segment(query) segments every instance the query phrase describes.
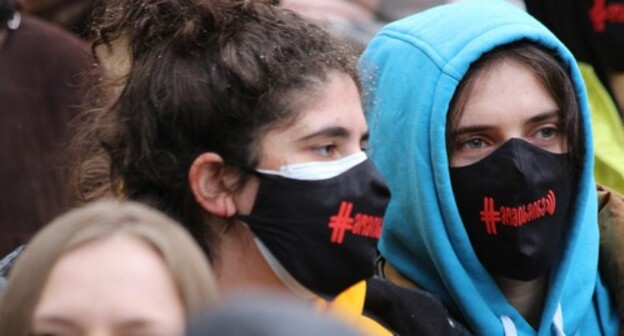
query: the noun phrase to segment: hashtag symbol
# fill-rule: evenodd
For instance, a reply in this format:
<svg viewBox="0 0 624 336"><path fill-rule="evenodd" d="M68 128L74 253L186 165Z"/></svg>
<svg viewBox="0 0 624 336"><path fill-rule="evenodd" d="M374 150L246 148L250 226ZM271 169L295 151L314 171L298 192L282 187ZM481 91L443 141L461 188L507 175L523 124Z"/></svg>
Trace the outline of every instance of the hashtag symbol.
<svg viewBox="0 0 624 336"><path fill-rule="evenodd" d="M353 208L353 203L342 201L337 216L331 216L329 223L329 228L333 229L331 237L331 243L342 244L344 239L345 231L352 231L354 219L350 216Z"/></svg>
<svg viewBox="0 0 624 336"><path fill-rule="evenodd" d="M484 205L483 209L480 213L481 217L481 221L483 221L486 225L486 230L488 234L492 234L496 235L497 233L496 223L501 221L500 212L494 210L494 199L490 197L484 197Z"/></svg>

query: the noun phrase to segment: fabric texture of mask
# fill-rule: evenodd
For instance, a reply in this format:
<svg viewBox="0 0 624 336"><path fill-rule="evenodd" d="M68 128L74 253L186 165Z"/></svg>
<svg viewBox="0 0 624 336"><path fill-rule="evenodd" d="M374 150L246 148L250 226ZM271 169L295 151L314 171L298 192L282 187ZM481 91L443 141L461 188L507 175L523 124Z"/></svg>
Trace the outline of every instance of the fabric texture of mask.
<svg viewBox="0 0 624 336"><path fill-rule="evenodd" d="M603 284L598 268L599 236L597 218L597 200L593 173L593 152L590 120L585 87L573 56L561 42L539 22L524 12L501 0L473 0L439 6L387 25L369 44L358 64L366 96L365 109L370 131L369 155L386 181L393 195L384 218L384 228L379 244L379 251L400 274L441 299L455 317L461 320L477 335L504 335L506 322L512 322L518 335L552 335L556 329L571 335L617 334L619 320L608 290ZM534 329L507 300L495 281L476 255L457 206L452 187L446 140L447 113L456 88L473 62L492 49L519 40L529 40L558 53L569 72L579 101L581 126L583 163L573 186L572 205L558 257L549 274L549 284L539 325Z"/></svg>
<svg viewBox="0 0 624 336"><path fill-rule="evenodd" d="M286 271L303 286L319 296L330 298L356 283L373 275L377 243L383 223L383 217L390 195L387 186L370 160L366 159L333 178L317 180L299 180L271 174L259 174L260 185L252 211L248 216L239 216L249 227Z"/></svg>
<svg viewBox="0 0 624 336"><path fill-rule="evenodd" d="M568 219L570 200L574 175L568 155L551 153L520 139L511 139L485 158L473 164L462 167L450 168L450 175L456 202L463 222L473 247L479 259L490 272L511 279L527 281L546 274L551 269L561 248L562 235Z"/></svg>

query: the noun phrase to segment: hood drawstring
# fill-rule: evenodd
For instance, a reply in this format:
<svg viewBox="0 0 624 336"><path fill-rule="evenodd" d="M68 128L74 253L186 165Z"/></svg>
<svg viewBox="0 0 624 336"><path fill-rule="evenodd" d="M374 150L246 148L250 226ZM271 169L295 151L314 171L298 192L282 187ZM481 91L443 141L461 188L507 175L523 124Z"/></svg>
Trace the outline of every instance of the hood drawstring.
<svg viewBox="0 0 624 336"><path fill-rule="evenodd" d="M565 336L563 325L563 317L560 303L556 310L552 320L553 326L553 335L560 336ZM500 319L503 325L505 336L517 336L517 331L515 325L510 317L506 315L501 315Z"/></svg>

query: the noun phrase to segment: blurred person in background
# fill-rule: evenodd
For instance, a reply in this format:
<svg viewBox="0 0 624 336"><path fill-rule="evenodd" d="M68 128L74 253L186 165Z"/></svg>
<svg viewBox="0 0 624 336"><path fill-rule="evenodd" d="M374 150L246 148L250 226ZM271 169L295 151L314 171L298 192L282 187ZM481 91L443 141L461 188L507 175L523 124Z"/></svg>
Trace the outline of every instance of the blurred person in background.
<svg viewBox="0 0 624 336"><path fill-rule="evenodd" d="M79 37L86 38L89 36L89 25L91 14L97 3L97 0L15 0L20 2L22 7L25 12L59 26Z"/></svg>
<svg viewBox="0 0 624 336"><path fill-rule="evenodd" d="M0 335L24 336L69 335L83 336L126 335L174 336L183 335L188 318L209 306L217 299L215 280L204 255L191 236L176 223L159 212L142 205L105 199L71 211L57 218L38 233L18 260L11 274L0 302Z"/></svg>
<svg viewBox="0 0 624 336"><path fill-rule="evenodd" d="M66 31L21 12L16 0L0 0L0 163L0 185L3 189L3 194L0 198L0 255L5 255L11 250L27 241L35 231L65 209L64 149L68 139L68 124L76 115L83 101L82 91L78 84L91 63L90 53L84 43Z"/></svg>
<svg viewBox="0 0 624 336"><path fill-rule="evenodd" d="M385 24L438 5L463 0L275 0L280 6L297 12L309 19L324 26L334 34L359 47L364 48L372 38ZM522 0L506 0L515 5L523 8Z"/></svg>
<svg viewBox="0 0 624 336"><path fill-rule="evenodd" d="M595 176L597 182L624 195L624 26L624 1L618 0L552 0L548 1L532 0L525 0L527 11L547 26L568 46L579 62L580 69L587 87L591 113L595 151Z"/></svg>
<svg viewBox="0 0 624 336"><path fill-rule="evenodd" d="M284 294L270 291L266 292L242 292L222 303L213 306L193 318L185 336L225 335L230 336L289 336L293 335L302 336L337 335L342 336L363 336L364 334L356 329L351 328L336 317L328 314L319 314L318 309Z"/></svg>

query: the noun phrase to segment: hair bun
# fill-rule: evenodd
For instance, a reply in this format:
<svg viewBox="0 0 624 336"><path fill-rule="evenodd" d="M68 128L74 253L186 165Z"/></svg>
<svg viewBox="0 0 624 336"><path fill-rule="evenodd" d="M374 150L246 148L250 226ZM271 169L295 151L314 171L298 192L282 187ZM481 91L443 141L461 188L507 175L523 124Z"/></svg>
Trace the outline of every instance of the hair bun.
<svg viewBox="0 0 624 336"><path fill-rule="evenodd" d="M164 44L183 50L191 51L196 48L212 42L220 36L236 29L236 18L249 11L253 12L260 6L274 6L273 0L162 0L146 1L124 0L105 0L96 12L94 20L97 27L96 33L103 42L108 43L124 35L129 38L134 54L142 53Z"/></svg>

